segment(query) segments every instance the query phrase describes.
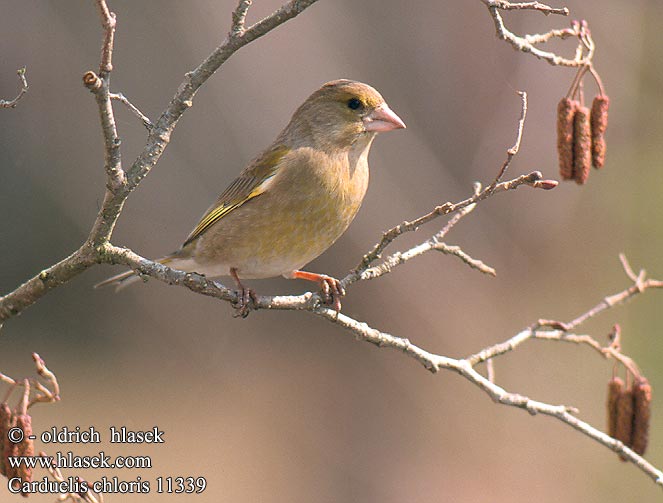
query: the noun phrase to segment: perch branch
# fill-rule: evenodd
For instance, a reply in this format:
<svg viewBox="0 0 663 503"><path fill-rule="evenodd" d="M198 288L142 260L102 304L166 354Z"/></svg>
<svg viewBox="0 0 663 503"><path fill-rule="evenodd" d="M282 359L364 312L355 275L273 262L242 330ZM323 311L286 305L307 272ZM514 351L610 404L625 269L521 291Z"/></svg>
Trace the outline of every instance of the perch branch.
<svg viewBox="0 0 663 503"><path fill-rule="evenodd" d="M194 70L188 73L170 103L150 130L146 143L141 153L126 172L122 167L120 151L121 142L118 137L109 89L116 18L109 8L105 0L96 0L104 33L102 45L99 75L92 71L85 72L83 83L93 94L98 105L103 138L107 187L101 207L85 243L69 256L38 274L0 298L0 323L20 313L52 289L67 282L96 263L108 262L107 246L126 199L159 160L170 140L171 134L184 111L190 107L197 91L222 64L239 49L293 18L315 3L318 0L290 0L269 16L240 32L231 34Z"/></svg>
<svg viewBox="0 0 663 503"><path fill-rule="evenodd" d="M431 353L411 343L408 339L395 336L375 329L363 323L328 308L318 308L313 313L350 331L358 339L381 348L390 348L404 353L417 361L433 374L443 370L449 370L459 374L482 390L496 403L522 409L533 415L540 414L554 417L630 461L659 485L663 487L663 472L619 441L602 432L588 423L575 416L579 412L573 407L543 403L515 393L510 393L493 382L493 376L485 377L473 368L476 364L486 359L483 351L464 359L456 359ZM506 343L485 350L486 354L494 353L489 358L512 350L531 336L532 331L528 330L515 336ZM558 340L564 340L561 336Z"/></svg>
<svg viewBox="0 0 663 503"><path fill-rule="evenodd" d="M98 102L105 147L105 165L108 181L103 204L86 242L70 256L34 277L0 300L0 322L19 313L53 288L57 287L96 263L126 264L140 275L183 286L195 292L232 302L237 301L237 293L200 275L174 270L109 243L113 228L127 197L156 164L170 140L170 136L182 114L190 107L197 91L229 57L242 47L299 14L317 0L291 0L268 17L245 29L245 23L250 1L240 0L228 36L197 68L187 74L170 103L150 130L146 144L141 153L125 173L120 158L120 144L115 125L109 88L116 19L104 0L97 0L104 30L99 75L87 71L83 81ZM263 296L256 299L256 308L268 309L306 310L352 332L357 339L382 347L401 351L433 373L448 369L470 381L497 403L523 409L532 414L538 413L554 417L631 461L659 484L663 486L663 473L624 445L576 417L577 411L571 406L547 404L506 390L495 383L493 369L486 378L473 367L512 350L530 338L578 342L595 346L587 336L568 333L589 319L651 288L663 288L663 281L645 279L644 272L636 276L630 267L624 267L635 285L610 297L569 323L542 321L508 340L464 359L458 359L432 353L403 338L389 334L321 305L320 295L309 292L299 296ZM469 264L490 274L491 269L460 250L442 243L441 238L478 203L497 193L508 191L523 185L546 190L554 188L558 182L543 179L541 172L535 171L504 182L500 181L520 145L526 109L526 98L522 95L523 105L516 143L507 153L507 158L494 182L482 191L478 186L473 196L457 203L445 203L423 216L390 229L363 259L359 266L342 280L347 284L358 281L389 244L399 236L443 215L458 212L442 230L420 246L455 254ZM513 3L481 0L489 7L500 36L525 52L530 52L555 64L578 66L590 64L593 47L586 39L581 42L590 52L583 58L580 50L575 60L567 60L539 50L526 40L515 36L504 27L499 10L529 9L551 14L567 14L565 10L551 8L537 2ZM407 252L393 255L400 264L405 253L413 256L424 252L415 247ZM13 388L21 384L4 376L0 377ZM48 381L51 375L44 367L39 374ZM43 393L47 388L40 384L31 388ZM614 356L611 352L601 348L604 355Z"/></svg>

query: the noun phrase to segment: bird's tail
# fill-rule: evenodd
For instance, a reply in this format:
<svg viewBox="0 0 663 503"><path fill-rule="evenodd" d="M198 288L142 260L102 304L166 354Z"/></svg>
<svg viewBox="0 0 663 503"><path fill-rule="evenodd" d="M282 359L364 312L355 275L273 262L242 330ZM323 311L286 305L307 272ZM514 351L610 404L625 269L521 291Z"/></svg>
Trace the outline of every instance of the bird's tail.
<svg viewBox="0 0 663 503"><path fill-rule="evenodd" d="M132 270L130 270L114 276L94 285L94 289L109 286L114 286L116 292L121 290L134 283L138 282L141 278ZM179 259L174 255L170 255L156 260L154 261L161 264L176 268L180 268L178 265Z"/></svg>

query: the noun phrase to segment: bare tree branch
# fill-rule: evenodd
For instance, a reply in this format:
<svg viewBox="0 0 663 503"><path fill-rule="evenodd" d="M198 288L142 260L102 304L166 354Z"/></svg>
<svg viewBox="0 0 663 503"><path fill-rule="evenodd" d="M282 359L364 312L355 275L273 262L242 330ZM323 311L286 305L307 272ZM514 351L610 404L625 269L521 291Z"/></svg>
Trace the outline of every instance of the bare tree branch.
<svg viewBox="0 0 663 503"><path fill-rule="evenodd" d="M183 286L194 292L231 302L238 301L238 293L200 275L171 269L111 243L112 232L126 199L160 159L181 116L190 107L199 88L239 49L296 16L317 0L290 0L271 15L246 28L246 18L252 0L239 0L227 37L199 66L187 74L167 107L153 125L124 95L109 92L116 17L109 9L105 0L96 0L104 33L98 74L90 71L83 76L84 85L92 92L98 105L103 138L107 187L102 205L86 241L68 257L43 271L0 299L0 322L18 314L51 290L98 263L125 264L145 279L152 277L164 282ZM576 417L578 412L574 407L544 403L506 390L495 383L494 365L497 357L514 350L530 338L588 345L607 358L614 358L637 371L637 367L613 344L604 348L591 336L571 332L588 320L648 289L663 288L663 281L647 279L643 270L637 276L623 257L622 264L633 285L609 297L570 322L542 320L505 341L461 359L431 353L406 339L389 334L322 305L320 294L308 292L298 296L261 296L256 298L255 309L305 310L351 331L357 339L382 347L399 350L433 373L448 369L470 381L497 403L556 418L632 462L658 484L663 486L663 473L623 444ZM478 203L498 193L524 186L547 190L557 187L557 181L544 179L538 170L506 181L500 181L520 148L527 109L527 95L521 92L521 111L515 142L492 183L484 189L477 185L472 196L456 203L446 202L413 221L406 221L385 232L380 240L363 258L360 264L341 281L344 286L363 280L378 277L413 258L431 250L454 255L481 272L494 275L495 270L456 247L447 245L442 240L458 221L473 210ZM494 0L481 0L489 9L499 36L520 51L529 52L555 65L585 67L584 71L590 71L595 47L585 23L574 23L571 29L551 31L541 35L516 36L504 26L500 10L533 10L548 14L568 15L568 10L549 7L538 2L513 3ZM112 105L112 99L122 101L148 128L148 138L142 151L126 171L122 166L119 140ZM387 247L402 234L414 231L438 217L456 213L441 230L422 243L404 252L396 252L377 265L372 265ZM573 60L534 47L553 38L575 36L580 41ZM58 395L57 381L50 392L48 386L35 381L32 385L33 392L54 400ZM37 356L35 360L41 376L53 384L54 377ZM20 383L0 374L0 380L16 388ZM484 362L488 367L488 378L474 368ZM14 101L18 101L28 87L23 77L24 88ZM26 380L24 394L28 396L30 382Z"/></svg>
<svg viewBox="0 0 663 503"><path fill-rule="evenodd" d="M603 355L612 354L591 338L565 332L538 332L528 328L505 342L496 345L463 359L456 359L429 352L411 343L408 339L399 337L383 332L328 308L318 307L313 313L350 330L357 339L380 347L398 350L417 361L433 374L445 369L456 372L477 386L497 403L523 409L533 415L542 414L554 417L630 461L659 485L663 487L663 472L622 443L576 417L578 412L575 408L564 405L554 405L534 400L516 393L512 393L495 384L492 369L487 379L474 369L476 365L516 349L521 344L527 340L535 338L588 344L598 350ZM599 303L600 309L593 308L588 311L596 314L616 305L649 288L663 288L663 282L655 280L648 280L642 285L634 285L610 297L615 300L609 304ZM590 316L581 316L576 319L587 320Z"/></svg>
<svg viewBox="0 0 663 503"><path fill-rule="evenodd" d="M0 108L15 108L22 97L26 94L28 90L28 86L26 76L25 77L26 67L17 70L17 74L21 82L21 88L18 95L13 99L8 101L6 100L0 99Z"/></svg>
<svg viewBox="0 0 663 503"><path fill-rule="evenodd" d="M252 0L239 0L238 6L232 15L232 23L231 27L230 36L235 36L242 35L245 30L245 22L248 11L252 3Z"/></svg>
<svg viewBox="0 0 663 503"><path fill-rule="evenodd" d="M110 93L110 99L119 101L125 105L143 124L148 131L154 127L150 119L145 115L135 106L121 93Z"/></svg>
<svg viewBox="0 0 663 503"><path fill-rule="evenodd" d="M516 3L500 0L481 0L488 6L497 8L503 10L535 10L544 13L545 15L556 14L566 16L570 14L568 8L554 8L539 2L528 2Z"/></svg>
<svg viewBox="0 0 663 503"><path fill-rule="evenodd" d="M501 10L535 10L547 14L558 14L566 16L570 13L567 8L554 8L537 2L514 3L501 0L481 0L488 9L493 20L498 38L508 42L514 49L526 53L530 53L536 57L556 66L564 66L575 67L590 66L594 55L594 46L586 23L573 22L571 28L552 30L544 34L518 36L508 29L500 13ZM541 50L535 45L549 41L552 37L566 38L577 37L579 41L574 59L569 59L551 52ZM586 55L583 49L587 49Z"/></svg>
<svg viewBox="0 0 663 503"><path fill-rule="evenodd" d="M94 264L108 262L107 248L116 222L122 210L125 200L158 161L169 142L171 134L183 112L190 107L197 91L229 57L242 47L295 17L318 0L290 0L271 15L240 32L232 33L194 70L188 73L168 106L151 129L143 151L126 172L122 168L120 147L111 100L113 95L109 92L116 16L108 8L106 0L96 0L104 32L99 75L89 70L83 77L84 85L92 92L98 105L104 143L105 167L107 178L107 187L101 207L85 243L68 257L28 280L16 289L0 298L0 323L20 313L52 289L67 282ZM240 2L240 6L245 4L244 16L249 3Z"/></svg>
<svg viewBox="0 0 663 503"><path fill-rule="evenodd" d="M114 46L114 37L116 26L116 17L114 13L109 10L105 0L96 0L97 5L99 12L102 26L104 30L104 42L103 40L100 62L99 72L102 77L111 72L113 68L112 63L112 54Z"/></svg>

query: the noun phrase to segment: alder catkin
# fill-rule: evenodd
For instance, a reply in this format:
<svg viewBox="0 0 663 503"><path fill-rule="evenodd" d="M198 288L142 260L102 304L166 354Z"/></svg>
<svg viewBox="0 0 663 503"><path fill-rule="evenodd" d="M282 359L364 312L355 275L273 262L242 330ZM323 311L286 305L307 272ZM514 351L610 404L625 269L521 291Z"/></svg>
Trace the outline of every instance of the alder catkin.
<svg viewBox="0 0 663 503"><path fill-rule="evenodd" d="M560 100L557 109L557 146L560 170L560 175L563 180L569 180L573 178L573 144L574 118L577 102L565 97Z"/></svg>
<svg viewBox="0 0 663 503"><path fill-rule="evenodd" d="M16 456L18 452L18 445L12 442L5 436L4 442L4 446L2 454L3 460L4 462L5 476L9 479L16 477L16 469L11 467L7 459L11 456ZM6 431L16 426L16 418L17 417L13 416L10 411L10 416Z"/></svg>
<svg viewBox="0 0 663 503"><path fill-rule="evenodd" d="M624 389L624 381L620 378L615 376L609 381L608 388L607 403L608 435L616 439L617 409L618 398Z"/></svg>
<svg viewBox="0 0 663 503"><path fill-rule="evenodd" d="M33 440L29 438L33 433L31 423L31 416L27 414L21 414L16 417L16 426L23 431L23 440L17 444L17 455L23 457L30 457L34 456L34 444ZM30 482L32 481L32 468L28 467L27 464L21 464L19 468L16 469L16 475L14 476L21 478L21 483ZM22 493L23 496L27 497L28 493Z"/></svg>
<svg viewBox="0 0 663 503"><path fill-rule="evenodd" d="M592 105L590 123L591 121L592 153L592 163L595 168L599 169L603 167L605 161L606 147L605 133L608 123L609 98L605 95L599 95L594 98Z"/></svg>
<svg viewBox="0 0 663 503"><path fill-rule="evenodd" d="M591 153L592 149L590 119L590 112L588 108L583 106L577 106L574 116L573 139L573 177L577 184L585 184L588 178L591 166L592 158Z"/></svg>
<svg viewBox="0 0 663 503"><path fill-rule="evenodd" d="M0 475L6 475L5 460L4 454L5 450L6 442L8 442L7 433L10 427L12 419L11 410L5 402L0 405Z"/></svg>
<svg viewBox="0 0 663 503"><path fill-rule="evenodd" d="M631 447L634 411L633 404L633 391L631 387L622 391L619 395L616 406L617 414L615 428L615 434L614 438L620 441L625 445ZM620 458L624 461L627 459L620 454Z"/></svg>
<svg viewBox="0 0 663 503"><path fill-rule="evenodd" d="M631 447L638 455L643 455L646 449L648 443L649 425L650 421L652 392L651 386L646 378L642 377L638 377L633 384L633 405L634 409L633 426Z"/></svg>

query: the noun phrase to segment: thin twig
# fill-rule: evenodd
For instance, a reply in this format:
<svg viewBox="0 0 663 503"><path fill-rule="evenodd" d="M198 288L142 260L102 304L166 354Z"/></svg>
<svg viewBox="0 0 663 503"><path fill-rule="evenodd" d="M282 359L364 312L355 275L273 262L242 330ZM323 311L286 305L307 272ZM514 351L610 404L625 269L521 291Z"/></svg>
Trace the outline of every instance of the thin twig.
<svg viewBox="0 0 663 503"><path fill-rule="evenodd" d="M429 352L411 343L408 339L396 337L390 334L382 332L363 323L327 308L319 308L312 312L352 332L357 339L385 348L395 349L418 361L422 366L433 373L445 370L456 372L477 386L497 403L523 409L530 414L544 414L555 418L572 427L583 434L619 454L625 459L630 461L659 485L663 487L663 472L620 442L576 417L578 411L572 407L561 405L553 405L533 400L520 394L510 393L476 371L473 366L502 353L498 351L491 355L482 352L464 359L455 359ZM532 331L527 329L503 344L504 348L498 348L502 352L509 351L532 336ZM490 348L484 352L490 354Z"/></svg>
<svg viewBox="0 0 663 503"><path fill-rule="evenodd" d="M531 44L540 44L545 43L549 41L553 38L558 38L565 39L571 37L577 36L577 33L571 28L566 28L562 29L553 29L548 32L541 34L527 34L523 35L524 39Z"/></svg>
<svg viewBox="0 0 663 503"><path fill-rule="evenodd" d="M543 13L547 15L554 14L566 16L570 14L568 8L554 8L536 1L532 2L526 2L516 3L500 0L483 0L486 5L495 7L502 10L535 10Z"/></svg>
<svg viewBox="0 0 663 503"><path fill-rule="evenodd" d="M568 333L592 318L611 308L624 303L639 294L649 289L663 289L663 281L651 279L644 280L638 276L634 284L615 294L607 297L593 307L569 322L564 322L552 320L539 320L532 326L527 328L504 342L494 345L466 358L472 366L514 350L518 346L532 338L555 340L587 344L605 356L612 353L588 336L580 336ZM541 331L540 328L552 328L552 331Z"/></svg>
<svg viewBox="0 0 663 503"><path fill-rule="evenodd" d="M568 15L569 11L565 8L557 9L535 2L515 3L499 0L480 0L486 5L495 25L496 33L499 38L507 42L518 51L531 54L538 58L546 61L552 65L559 66L579 67L589 65L593 57L593 50L583 57L581 51L576 53L575 59L568 59L551 52L541 50L535 45L555 36L566 38L566 32L560 31L551 32L542 35L524 36L517 36L507 28L499 10L518 10L523 9L536 10L548 14L555 14ZM580 31L580 24L572 28L573 34L579 38L579 46L583 45L583 35Z"/></svg>
<svg viewBox="0 0 663 503"><path fill-rule="evenodd" d="M519 151L523 134L528 104L526 91L517 91L521 99L521 113L518 122L516 138L513 146L507 150L507 157L502 166L495 179L487 189L490 193L501 180L512 161Z"/></svg>
<svg viewBox="0 0 663 503"><path fill-rule="evenodd" d="M358 280L365 280L374 279L392 271L396 266L401 265L412 259L432 250L436 250L446 254L455 255L471 267L487 274L495 275L495 270L486 265L481 261L471 257L458 246L449 246L441 241L452 228L465 216L476 208L476 203L460 209L447 223L440 231L424 242L403 252L397 252L391 255L378 265L369 268L365 270L359 275L350 275L342 280L342 286L347 286ZM480 192L480 184L475 184L475 195Z"/></svg>
<svg viewBox="0 0 663 503"><path fill-rule="evenodd" d="M104 30L104 41L102 45L102 50L101 54L99 72L102 78L113 70L112 62L112 56L114 45L114 35L116 27L116 14L110 11L105 0L96 0L101 20L102 26Z"/></svg>
<svg viewBox="0 0 663 503"><path fill-rule="evenodd" d="M112 100L116 100L119 101L129 108L129 109L143 124L149 132L154 126L150 119L145 115L135 106L121 93L110 93L109 96Z"/></svg>
<svg viewBox="0 0 663 503"><path fill-rule="evenodd" d="M17 96L13 99L8 101L6 100L0 99L0 108L15 108L22 97L26 94L28 90L28 86L26 76L25 77L26 68L24 67L16 71L21 83L21 88Z"/></svg>
<svg viewBox="0 0 663 503"><path fill-rule="evenodd" d="M470 256L458 246L446 245L448 244L440 242L435 245L434 249L444 254L453 255L459 258L470 267L483 273L492 276L497 276L495 269L487 265L483 262L481 260L475 259Z"/></svg>

